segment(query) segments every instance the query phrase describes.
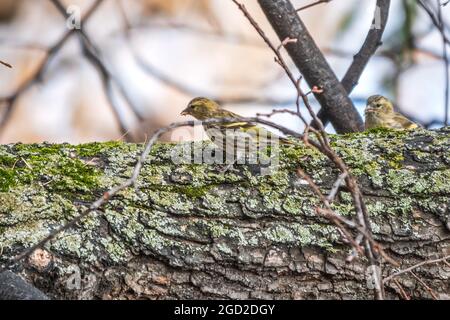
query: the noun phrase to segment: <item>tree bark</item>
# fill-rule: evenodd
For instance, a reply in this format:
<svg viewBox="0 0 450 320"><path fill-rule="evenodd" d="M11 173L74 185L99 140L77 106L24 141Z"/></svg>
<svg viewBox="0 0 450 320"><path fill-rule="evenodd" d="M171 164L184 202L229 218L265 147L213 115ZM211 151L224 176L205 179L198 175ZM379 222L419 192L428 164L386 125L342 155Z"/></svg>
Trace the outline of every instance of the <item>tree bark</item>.
<svg viewBox="0 0 450 320"><path fill-rule="evenodd" d="M361 117L348 96L348 94L344 87L340 82L323 55L289 0L258 0L263 11L281 41L283 41L287 38L298 40L294 43L290 43L285 46L288 53L310 87L316 86L324 90L323 92L314 94L335 129L339 133L357 132L364 130L364 125Z"/></svg>
<svg viewBox="0 0 450 320"><path fill-rule="evenodd" d="M338 172L324 156L303 145L283 147L278 170L271 175L260 175L258 165L235 165L235 170L225 175L219 172L220 166L201 164L173 164L172 153L179 145L159 144L152 151L153 158L146 164L135 188L121 193L98 212L85 219L75 228L67 231L12 269L52 299L190 299L221 298L244 299L372 299L365 258L358 257L350 263L344 262L350 251L333 225L316 215L315 209L320 203L303 180L296 176L295 169L300 166L317 182L325 193L330 190ZM380 131L332 137L332 144L349 166L361 185L369 211L374 236L402 269L424 261L449 255L450 229L449 211L450 195L450 127L436 131L419 130L407 132ZM2 264L78 214L106 190L129 176L142 145L112 142L81 145L20 144L0 146L0 257ZM443 262L420 266L413 271L432 291L428 289L408 272L385 284L388 299L399 299L404 291L410 298L431 299L433 294L440 299L449 298L449 266ZM340 191L334 207L340 214L353 215L350 195L345 189ZM385 277L399 270L385 263L382 272ZM204 148L208 142L192 144Z"/></svg>
<svg viewBox="0 0 450 320"><path fill-rule="evenodd" d="M360 50L353 58L353 60L349 68L343 78L341 82L349 96L358 83L361 76L371 58L382 44L382 37L388 20L391 0L377 0L376 5L374 18L372 24L364 42ZM328 117L324 109L320 109L316 116L320 119L325 127L329 122ZM320 127L312 121L312 125L316 128Z"/></svg>

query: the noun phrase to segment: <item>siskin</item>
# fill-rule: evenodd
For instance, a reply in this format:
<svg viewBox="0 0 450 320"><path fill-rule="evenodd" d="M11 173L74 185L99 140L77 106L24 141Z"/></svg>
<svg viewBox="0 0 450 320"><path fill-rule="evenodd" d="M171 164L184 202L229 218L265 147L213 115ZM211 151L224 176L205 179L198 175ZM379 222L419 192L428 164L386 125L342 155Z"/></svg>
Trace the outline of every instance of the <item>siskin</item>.
<svg viewBox="0 0 450 320"><path fill-rule="evenodd" d="M274 144L272 143L293 144L288 139L280 137L253 123L239 120L242 116L227 110L223 109L214 101L210 99L202 97L197 97L190 101L187 107L181 113L181 115L190 115L198 120L203 121L211 119L237 119L233 122L229 122L210 124L206 124L203 126L209 138L213 141L216 146L223 149L227 153L238 153L249 152L249 147L255 149L262 147Z"/></svg>
<svg viewBox="0 0 450 320"><path fill-rule="evenodd" d="M410 129L417 128L418 125L400 114L394 111L393 103L388 99L380 95L375 95L368 98L367 102L367 106L365 110L365 128L368 129L378 128L405 129Z"/></svg>

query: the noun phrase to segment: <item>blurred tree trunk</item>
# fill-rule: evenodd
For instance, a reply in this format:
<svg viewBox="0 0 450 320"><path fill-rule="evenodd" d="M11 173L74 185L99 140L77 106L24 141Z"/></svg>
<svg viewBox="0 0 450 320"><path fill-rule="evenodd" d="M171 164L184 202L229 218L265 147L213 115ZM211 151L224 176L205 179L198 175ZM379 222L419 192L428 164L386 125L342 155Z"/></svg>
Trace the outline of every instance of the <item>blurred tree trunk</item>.
<svg viewBox="0 0 450 320"><path fill-rule="evenodd" d="M22 2L21 0L3 0L1 1L0 2L0 21L9 21L13 18Z"/></svg>
<svg viewBox="0 0 450 320"><path fill-rule="evenodd" d="M14 270L52 298L65 299L157 298L310 299L372 299L372 291L367 289L366 264L363 258L357 258L351 263L344 262L350 250L329 222L316 216L314 207L320 204L305 182L296 176L295 168L300 166L309 173L325 192L330 189L338 173L325 157L301 145L282 149L279 170L269 176L258 175L258 166L236 165L236 171L223 176L214 165L192 164L173 164L171 155L176 145L159 144L154 147L152 163L147 163L135 189L130 189L113 199L96 215L92 215L77 227L61 235ZM361 133L350 136L333 136L332 143L357 176L365 196L375 237L385 247L388 254L405 268L418 263L450 254L449 210L450 196L450 128L434 132L430 131ZM75 216L108 188L129 176L142 145L113 142L82 145L0 145L0 244L3 262L39 240L62 223ZM387 298L394 299L400 298L400 288L411 298L429 299L433 293L439 299L448 298L450 269L443 263L425 265L415 270L415 274L431 289L432 293L408 272L386 284ZM341 214L353 214L348 192L342 190L334 206ZM394 272L392 266L384 265L384 277ZM193 145L204 147L206 142Z"/></svg>

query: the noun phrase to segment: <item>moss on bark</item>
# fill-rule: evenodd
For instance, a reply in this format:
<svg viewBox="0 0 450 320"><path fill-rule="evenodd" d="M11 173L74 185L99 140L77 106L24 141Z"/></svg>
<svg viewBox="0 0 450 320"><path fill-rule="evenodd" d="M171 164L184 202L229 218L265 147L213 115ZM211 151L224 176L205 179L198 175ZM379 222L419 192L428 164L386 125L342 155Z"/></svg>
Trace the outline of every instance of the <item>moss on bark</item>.
<svg viewBox="0 0 450 320"><path fill-rule="evenodd" d="M123 191L96 214L84 219L79 226L60 235L46 247L54 259L46 270L37 271L30 262L23 264L22 272L53 297L76 298L164 297L171 298L239 297L246 298L369 298L371 294L365 287L363 258L349 266L344 261L349 248L341 242L337 230L325 220L317 217L314 209L319 203L305 182L296 176L295 168L299 166L312 176L326 194L339 173L322 154L301 144L281 148L279 168L271 175L260 175L256 165L236 165L232 172L222 175L220 166L200 164L174 164L171 159L175 144L160 143L154 147L135 188ZM450 154L450 132L449 128L436 131L396 131L382 130L332 137L333 146L351 168L365 195L375 236L393 256L406 265L449 252ZM0 146L0 245L3 259L10 257L44 237L48 232L77 215L106 190L129 176L143 145L112 142L79 145L21 144ZM443 298L448 293L448 270L438 267L426 276ZM334 206L343 215L354 215L349 194L343 190ZM428 297L426 291L406 276L404 285L415 297ZM90 284L71 287L68 283L75 271ZM388 294L393 298L397 297L397 288L389 287ZM210 283L215 278L223 280L218 288ZM198 142L194 146L205 149L209 142ZM161 285L159 277L166 277L168 281Z"/></svg>

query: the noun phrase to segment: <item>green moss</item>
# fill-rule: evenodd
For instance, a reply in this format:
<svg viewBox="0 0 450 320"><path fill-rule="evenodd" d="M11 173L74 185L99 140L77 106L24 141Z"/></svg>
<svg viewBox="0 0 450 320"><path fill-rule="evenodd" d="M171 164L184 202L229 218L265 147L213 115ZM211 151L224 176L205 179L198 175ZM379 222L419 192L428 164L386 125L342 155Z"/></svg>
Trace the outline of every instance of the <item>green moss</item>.
<svg viewBox="0 0 450 320"><path fill-rule="evenodd" d="M13 147L17 155L11 156L4 147L0 152L0 191L7 191L18 186L31 184L44 185L54 192L58 193L62 193L68 196L76 192L80 193L85 192L91 194L99 185L98 177L101 176L101 172L96 168L85 163L72 154L72 147L68 145L36 144L24 145L26 144L18 144Z"/></svg>
<svg viewBox="0 0 450 320"><path fill-rule="evenodd" d="M163 191L168 193L181 194L185 195L189 198L199 198L203 196L211 189L215 187L215 185L208 185L199 187L195 187L188 185L184 186L174 185L161 185L153 184L148 187L152 190L159 191Z"/></svg>
<svg viewBox="0 0 450 320"><path fill-rule="evenodd" d="M82 191L89 192L98 187L98 182L99 170L89 166L77 159L73 159L69 161L65 161L53 167L48 171L55 180L51 184L51 188L55 191L67 192L71 193L75 191Z"/></svg>
<svg viewBox="0 0 450 320"><path fill-rule="evenodd" d="M374 129L369 129L363 132L349 133L342 135L335 135L332 137L337 137L340 139L350 139L355 140L363 138L377 139L378 138L402 138L408 135L410 131L406 130L399 130L387 128L372 128Z"/></svg>
<svg viewBox="0 0 450 320"><path fill-rule="evenodd" d="M1 168L0 166L0 192L6 192L17 185L16 173L13 169L9 169Z"/></svg>
<svg viewBox="0 0 450 320"><path fill-rule="evenodd" d="M78 229L68 232L52 242L52 249L77 257L84 261L93 261L99 256L112 263L121 263L131 258L130 248L163 255L173 266L184 265L180 261L196 262L195 255L210 254L211 245L217 245L219 253L232 260L241 246L260 248L282 243L285 247L306 246L318 246L330 252L336 251L339 233L316 215L315 208L320 202L308 186L297 177L294 169L300 166L310 173L323 191L328 191L337 171L327 158L315 150L301 145L281 146L280 167L270 176L258 175L250 165L236 165L238 172L219 173L218 167L199 164L174 164L171 160L172 144L156 144L134 189L129 187L102 207L109 231L102 240L95 237L105 224L95 214L83 220ZM32 145L0 146L0 242L3 247L30 245L47 234L49 229L75 216L101 191L126 179L131 173L142 145L113 142L78 145ZM332 144L358 177L365 192L374 232L386 232L385 217L398 234L413 232L416 221L411 217L415 209L444 217L448 196L450 173L445 159L448 141L432 133L401 132L386 130L376 130L363 133L331 137ZM343 191L332 205L341 215L354 217L355 213L349 193ZM419 160L433 164L431 171L413 162L411 146L415 148ZM439 146L429 145L429 138L439 139ZM203 142L192 144L201 147L209 144ZM398 135L408 135L407 139L397 139ZM383 187L380 191L371 185ZM420 140L417 148L416 134Z"/></svg>
<svg viewBox="0 0 450 320"><path fill-rule="evenodd" d="M14 148L17 153L17 155L21 156L38 155L43 156L47 156L56 154L60 154L60 153L63 149L64 145L56 144L42 143L44 144L23 144L19 143L15 145L14 144Z"/></svg>
<svg viewBox="0 0 450 320"><path fill-rule="evenodd" d="M74 149L79 156L82 157L92 157L97 156L108 151L112 149L118 149L123 147L127 144L126 143L118 141L113 141L109 142L97 142L85 144L82 144L74 146Z"/></svg>

